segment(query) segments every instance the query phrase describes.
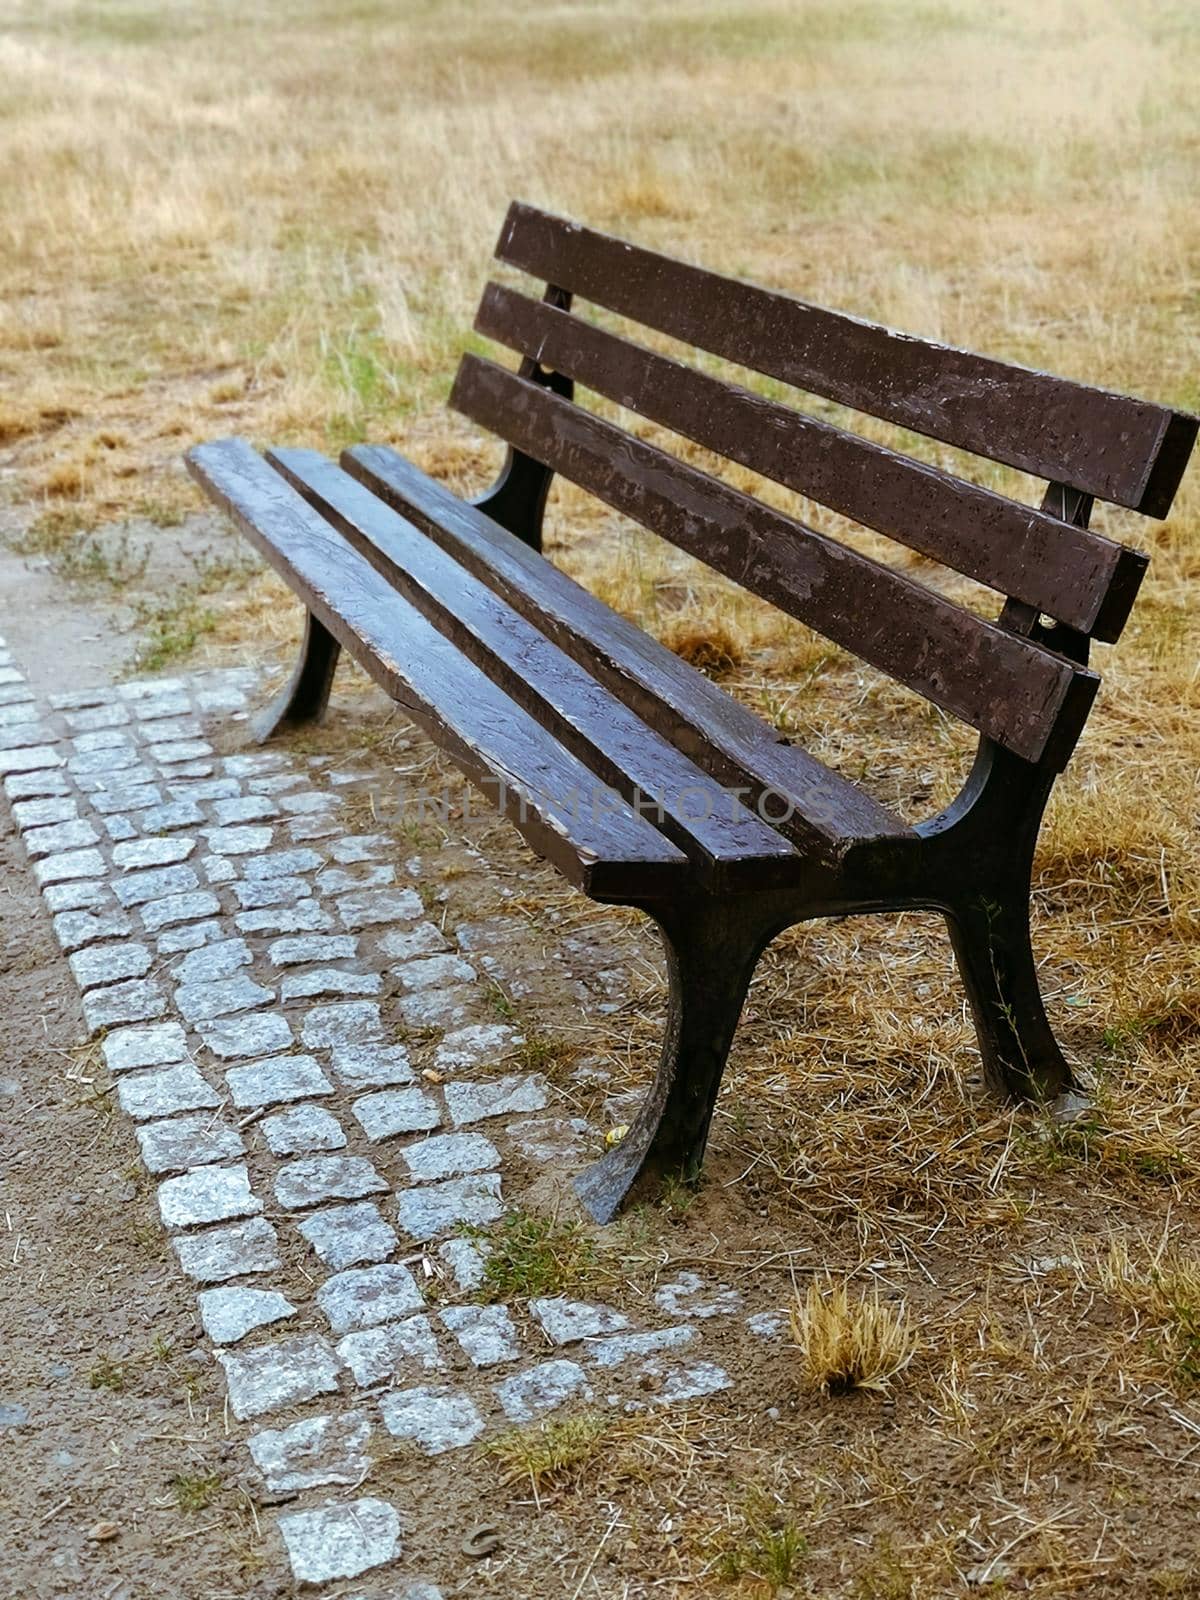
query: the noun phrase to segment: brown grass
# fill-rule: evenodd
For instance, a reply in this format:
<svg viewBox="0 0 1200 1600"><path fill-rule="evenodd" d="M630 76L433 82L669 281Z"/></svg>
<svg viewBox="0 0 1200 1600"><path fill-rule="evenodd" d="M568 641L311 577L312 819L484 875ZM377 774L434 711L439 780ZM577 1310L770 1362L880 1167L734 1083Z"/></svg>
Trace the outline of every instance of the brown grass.
<svg viewBox="0 0 1200 1600"><path fill-rule="evenodd" d="M506 202L518 194L650 243L898 326L1181 406L1200 406L1198 17L1192 7L1132 0L917 6L897 0L662 0L545 5L333 6L132 0L106 7L13 0L0 27L6 130L0 169L0 484L54 552L143 507L162 523L199 503L177 468L188 443L225 432L333 449L358 438L393 441L460 492L486 483L499 451L442 407ZM1048 1597L1195 1593L1196 1387L1189 1366L1200 1240L1200 870L1196 778L1200 762L1200 473L1194 468L1166 525L1103 509L1098 526L1151 552L1151 571L1125 638L1097 655L1105 686L1079 752L1056 790L1036 863L1034 930L1050 1012L1066 1048L1094 1084L1095 1114L1069 1129L985 1097L945 932L935 918L857 919L794 930L775 941L754 984L713 1131L708 1180L694 1205L632 1217L606 1246L605 1273L685 1258L784 1308L798 1267L903 1303L924 1353L891 1395L860 1409L762 1380L744 1410L653 1417L630 1439L574 1461L560 1491L579 1548L595 1549L618 1502L626 1519L605 1547L633 1594L648 1572L663 1593L786 1582L828 1597L952 1596L970 1588ZM826 760L910 816L928 816L951 796L971 755L966 733L813 635L566 487L554 489L546 545L554 558ZM503 868L533 935L608 938L630 965L630 992L612 1017L530 1019L569 1056L600 1063L613 1091L643 1083L662 1021L662 967L638 918L589 906L521 853L503 824L476 823L472 841ZM287 660L300 620L279 581L267 575L182 601L159 618L164 639L190 637L188 605L203 605L198 651ZM912 558L770 488L767 496L890 561ZM1038 486L920 443L923 455L1033 498ZM600 1116L602 1097L575 1084L579 1111ZM645 427L690 460L704 453Z"/></svg>
<svg viewBox="0 0 1200 1600"><path fill-rule="evenodd" d="M849 1283L812 1279L803 1298L798 1295L790 1317L792 1337L798 1349L806 1382L828 1395L855 1390L883 1393L912 1360L918 1345L904 1306L896 1308L883 1302L877 1286L869 1295L851 1295Z"/></svg>

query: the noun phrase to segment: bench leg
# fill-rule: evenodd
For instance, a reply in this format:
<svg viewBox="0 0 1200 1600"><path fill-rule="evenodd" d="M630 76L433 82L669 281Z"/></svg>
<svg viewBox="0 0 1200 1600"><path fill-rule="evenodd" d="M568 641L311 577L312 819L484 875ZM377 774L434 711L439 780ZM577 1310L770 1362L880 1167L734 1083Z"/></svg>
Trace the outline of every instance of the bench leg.
<svg viewBox="0 0 1200 1600"><path fill-rule="evenodd" d="M981 896L947 914L956 956L975 1022L986 1081L993 1090L1023 1099L1047 1102L1072 1087L1073 1077L1046 1017L1032 951L1027 900L1001 902Z"/></svg>
<svg viewBox="0 0 1200 1600"><path fill-rule="evenodd" d="M574 1186L589 1214L601 1224L612 1220L643 1173L675 1174L690 1182L699 1175L713 1109L741 1009L758 959L773 932L736 903L706 902L686 916L674 915L669 922L656 914L666 944L669 974L669 999L665 1038L655 1081L636 1119L619 1145L576 1178Z"/></svg>
<svg viewBox="0 0 1200 1600"><path fill-rule="evenodd" d="M256 742L265 743L278 732L310 722L320 722L324 717L340 652L339 642L310 611L307 616L305 632L296 666L291 678L276 698L258 712L250 724Z"/></svg>

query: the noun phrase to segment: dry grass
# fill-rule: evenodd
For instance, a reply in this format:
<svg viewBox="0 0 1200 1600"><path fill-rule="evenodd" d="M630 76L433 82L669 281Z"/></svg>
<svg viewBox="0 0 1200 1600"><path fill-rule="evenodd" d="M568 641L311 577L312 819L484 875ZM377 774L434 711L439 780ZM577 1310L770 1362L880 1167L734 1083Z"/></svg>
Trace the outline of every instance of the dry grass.
<svg viewBox="0 0 1200 1600"><path fill-rule="evenodd" d="M919 1344L905 1308L884 1303L877 1286L869 1295L852 1295L849 1283L813 1278L804 1296L796 1299L790 1317L792 1337L798 1349L806 1383L828 1395L856 1390L883 1393L914 1358Z"/></svg>
<svg viewBox="0 0 1200 1600"><path fill-rule="evenodd" d="M0 479L42 552L86 576L95 529L134 514L165 526L198 503L177 464L188 443L228 431L333 449L354 439L391 440L460 491L485 483L498 451L442 408L504 206L513 194L868 317L1181 406L1200 407L1198 15L1174 0L1016 0L1008 6L795 0L595 0L567 5L362 4L13 0L0 27L5 133L0 160ZM1035 935L1054 1026L1094 1085L1095 1114L1069 1129L984 1097L944 929L930 916L825 923L780 936L756 979L713 1130L708 1180L694 1204L629 1218L602 1259L634 1276L681 1258L782 1309L796 1268L868 1285L864 1305L904 1303L923 1356L889 1397L856 1408L751 1369L728 1407L647 1419L579 1458L556 1491L579 1549L594 1550L620 1508L599 1572L685 1595L717 1584L882 1600L993 1590L1041 1597L1194 1594L1197 1406L1193 1371L1200 1180L1200 853L1196 777L1200 762L1200 474L1194 468L1165 526L1105 509L1098 525L1152 553L1149 579L1121 645L1096 653L1106 684L1080 750L1056 790L1035 867ZM692 562L562 486L552 496L547 545L555 559L831 763L910 816L930 815L952 794L971 752L964 730ZM638 919L589 906L521 854L504 824L475 821L471 841L502 870L534 937L611 940L632 973L617 1014L522 1017L531 1059L599 1117L604 1095L571 1076L577 1059L610 1072L609 1092L643 1083L662 1022L662 967ZM156 595L151 650L288 656L299 618L275 579ZM912 559L771 488L767 496L888 560ZM505 1258L514 1273L561 1269L563 1252L520 1237ZM919 442L924 456L1032 497L1038 487ZM645 427L693 461L705 453Z"/></svg>

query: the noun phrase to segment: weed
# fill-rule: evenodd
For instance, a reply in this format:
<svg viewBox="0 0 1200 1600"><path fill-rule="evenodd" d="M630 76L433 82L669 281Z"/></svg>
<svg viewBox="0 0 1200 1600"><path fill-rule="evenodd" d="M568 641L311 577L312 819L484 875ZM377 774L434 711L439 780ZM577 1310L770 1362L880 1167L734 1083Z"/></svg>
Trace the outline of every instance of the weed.
<svg viewBox="0 0 1200 1600"><path fill-rule="evenodd" d="M565 1223L519 1210L507 1215L499 1226L485 1236L490 1249L485 1265L482 1289L483 1298L489 1302L558 1294L595 1279L599 1265L595 1245L579 1224Z"/></svg>
<svg viewBox="0 0 1200 1600"><path fill-rule="evenodd" d="M856 1389L880 1392L910 1363L917 1349L917 1339L904 1307L893 1308L882 1301L877 1288L869 1295L852 1300L847 1282L835 1284L828 1275L823 1282L814 1277L803 1299L798 1296L791 1315L792 1333L800 1352L803 1371L809 1384L825 1393L839 1394Z"/></svg>
<svg viewBox="0 0 1200 1600"><path fill-rule="evenodd" d="M217 1472L198 1475L184 1473L173 1476L170 1481L179 1511L192 1513L204 1510L211 1504L222 1488L222 1479Z"/></svg>
<svg viewBox="0 0 1200 1600"><path fill-rule="evenodd" d="M522 1028L523 1040L516 1048L514 1058L515 1064L524 1071L540 1073L551 1081L565 1074L578 1055L578 1047L571 1042L542 1033L534 1026Z"/></svg>
<svg viewBox="0 0 1200 1600"><path fill-rule="evenodd" d="M164 601L140 605L137 609L138 620L146 632L136 655L137 670L148 673L161 672L165 667L188 656L203 635L212 631L216 624L216 613L200 603L195 593L183 588Z"/></svg>
<svg viewBox="0 0 1200 1600"><path fill-rule="evenodd" d="M483 1446L484 1454L495 1459L501 1468L505 1486L527 1478L535 1495L549 1491L561 1491L573 1485L599 1449L610 1426L610 1419L602 1415L584 1413L564 1420L543 1422L535 1426L509 1430Z"/></svg>
<svg viewBox="0 0 1200 1600"><path fill-rule="evenodd" d="M124 1392L126 1376L125 1367L105 1352L93 1364L89 1372L89 1386L93 1389L108 1389L116 1393Z"/></svg>
<svg viewBox="0 0 1200 1600"><path fill-rule="evenodd" d="M744 1537L723 1551L719 1564L723 1576L729 1579L754 1579L772 1596L796 1579L802 1559L808 1550L808 1539L794 1523L785 1520L774 1525L765 1525L755 1519Z"/></svg>

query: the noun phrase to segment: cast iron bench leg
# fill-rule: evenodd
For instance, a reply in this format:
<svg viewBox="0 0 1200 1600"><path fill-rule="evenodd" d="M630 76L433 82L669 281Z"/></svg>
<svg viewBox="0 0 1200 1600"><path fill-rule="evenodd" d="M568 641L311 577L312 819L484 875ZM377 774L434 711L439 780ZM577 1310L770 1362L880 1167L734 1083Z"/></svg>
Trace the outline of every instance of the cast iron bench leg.
<svg viewBox="0 0 1200 1600"><path fill-rule="evenodd" d="M1048 1101L1072 1087L1073 1077L1046 1017L1031 945L1027 896L999 901L978 894L947 915L961 976L968 995L980 1045L985 1079L992 1090L1028 1100Z"/></svg>
<svg viewBox="0 0 1200 1600"><path fill-rule="evenodd" d="M620 1143L575 1180L575 1188L588 1212L599 1223L611 1221L642 1173L673 1174L692 1182L699 1174L715 1101L741 1009L760 954L778 927L778 919L768 926L750 902L710 899L666 912L656 907L652 913L662 930L668 958L669 996L665 1036L656 1078L637 1117Z"/></svg>
<svg viewBox="0 0 1200 1600"><path fill-rule="evenodd" d="M251 725L256 742L265 743L281 730L312 722L320 723L324 717L340 652L340 644L317 618L309 611L297 664L290 679L275 699L257 713Z"/></svg>

